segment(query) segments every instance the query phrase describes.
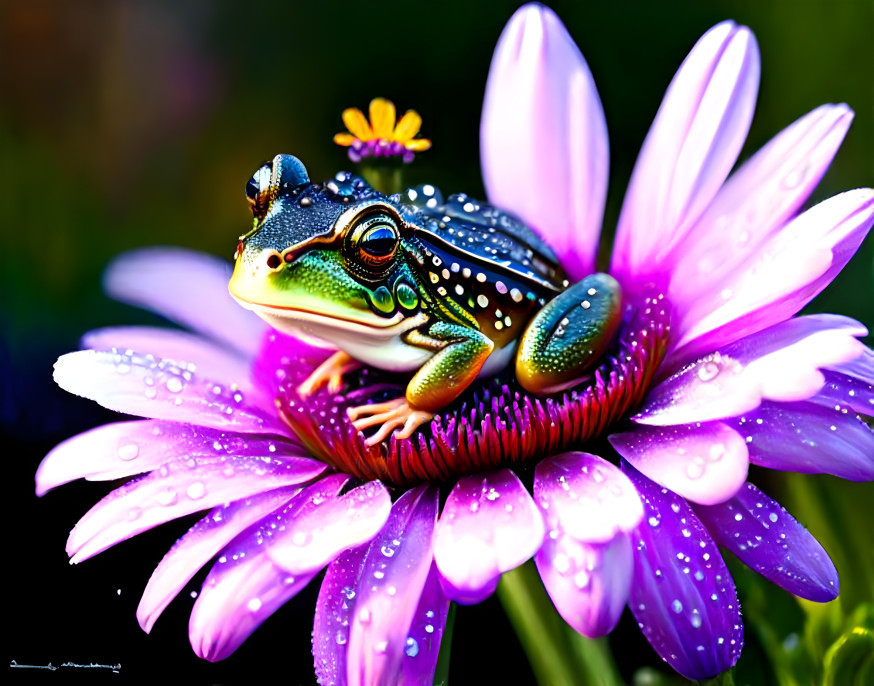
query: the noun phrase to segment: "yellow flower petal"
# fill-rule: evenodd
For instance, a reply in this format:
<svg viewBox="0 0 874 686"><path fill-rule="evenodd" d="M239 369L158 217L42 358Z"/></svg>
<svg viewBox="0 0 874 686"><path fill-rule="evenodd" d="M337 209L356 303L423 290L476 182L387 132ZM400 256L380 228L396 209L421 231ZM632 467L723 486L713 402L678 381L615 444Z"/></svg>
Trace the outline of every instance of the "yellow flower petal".
<svg viewBox="0 0 874 686"><path fill-rule="evenodd" d="M347 147L352 145L358 139L352 134L347 132L343 132L335 135L333 139L336 144L338 145Z"/></svg>
<svg viewBox="0 0 874 686"><path fill-rule="evenodd" d="M342 114L342 120L351 134L361 141L368 141L374 139L374 133L364 114L357 108L346 108Z"/></svg>
<svg viewBox="0 0 874 686"><path fill-rule="evenodd" d="M419 152L427 150L432 146L431 141L427 139L415 139L404 143L404 147L409 150L416 152Z"/></svg>
<svg viewBox="0 0 874 686"><path fill-rule="evenodd" d="M370 104L370 119L373 131L374 137L390 141L394 132L396 116L396 112L394 104L389 100L382 98L374 98Z"/></svg>
<svg viewBox="0 0 874 686"><path fill-rule="evenodd" d="M394 131L394 140L401 143L405 143L413 138L419 132L422 122L421 116L415 110L408 110L399 121Z"/></svg>

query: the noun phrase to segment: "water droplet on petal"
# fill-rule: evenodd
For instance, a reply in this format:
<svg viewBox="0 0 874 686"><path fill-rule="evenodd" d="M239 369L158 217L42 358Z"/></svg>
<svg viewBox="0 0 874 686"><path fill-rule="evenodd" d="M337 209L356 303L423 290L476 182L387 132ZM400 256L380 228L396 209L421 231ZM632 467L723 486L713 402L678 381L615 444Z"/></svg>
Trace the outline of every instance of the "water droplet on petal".
<svg viewBox="0 0 874 686"><path fill-rule="evenodd" d="M206 489L205 485L201 482L193 482L187 487L186 492L187 495L190 499L195 500L202 498L206 494Z"/></svg>
<svg viewBox="0 0 874 686"><path fill-rule="evenodd" d="M417 641L411 637L407 639L405 646L405 654L410 657L415 657L419 651L419 647Z"/></svg>
<svg viewBox="0 0 874 686"><path fill-rule="evenodd" d="M134 443L129 443L118 448L117 454L120 459L124 461L129 461L138 457L139 451L138 445Z"/></svg>
<svg viewBox="0 0 874 686"><path fill-rule="evenodd" d="M672 601L671 606L672 611L678 614L682 611L683 607L681 602L678 598Z"/></svg>
<svg viewBox="0 0 874 686"><path fill-rule="evenodd" d="M172 393L176 393L180 392L183 388L183 382L179 377L173 376L168 378L165 385L168 391Z"/></svg>
<svg viewBox="0 0 874 686"><path fill-rule="evenodd" d="M250 611L254 613L260 610L262 606L262 601L257 597L252 599L248 602L247 606Z"/></svg>
<svg viewBox="0 0 874 686"><path fill-rule="evenodd" d="M708 361L698 369L698 376L701 381L708 382L712 380L718 376L720 372L719 366L714 361Z"/></svg>

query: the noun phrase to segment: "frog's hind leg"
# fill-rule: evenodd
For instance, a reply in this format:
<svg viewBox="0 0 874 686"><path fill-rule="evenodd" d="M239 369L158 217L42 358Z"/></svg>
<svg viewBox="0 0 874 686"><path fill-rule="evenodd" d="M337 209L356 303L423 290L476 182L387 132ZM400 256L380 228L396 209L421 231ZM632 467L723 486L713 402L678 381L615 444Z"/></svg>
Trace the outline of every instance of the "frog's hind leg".
<svg viewBox="0 0 874 686"><path fill-rule="evenodd" d="M478 330L455 324L439 321L428 326L425 331L415 330L409 331L405 339L407 344L434 350L434 354L414 375L407 386L405 397L388 402L349 408L347 412L356 430L381 425L377 432L366 441L368 446L375 445L389 436L393 430L400 427L396 435L397 439L408 438L420 426L433 418L434 414L457 398L477 376L484 363L494 348L494 343Z"/></svg>
<svg viewBox="0 0 874 686"><path fill-rule="evenodd" d="M622 321L621 288L614 278L606 274L598 273L588 276L549 302L530 322L520 341L516 359L516 373L519 383L528 391L540 394L556 393L578 384L611 346Z"/></svg>

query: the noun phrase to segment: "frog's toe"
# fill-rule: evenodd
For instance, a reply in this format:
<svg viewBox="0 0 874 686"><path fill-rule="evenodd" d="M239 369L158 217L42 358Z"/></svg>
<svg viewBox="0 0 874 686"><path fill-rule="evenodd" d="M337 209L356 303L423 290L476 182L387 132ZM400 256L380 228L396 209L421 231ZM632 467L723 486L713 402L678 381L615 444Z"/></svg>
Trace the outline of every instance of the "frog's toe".
<svg viewBox="0 0 874 686"><path fill-rule="evenodd" d="M357 407L347 409L347 413L355 429L359 431L375 426L379 426L377 432L365 440L366 446L371 447L385 440L397 429L396 438L400 439L409 438L421 425L430 421L434 417L433 413L412 408L404 397L390 401Z"/></svg>
<svg viewBox="0 0 874 686"><path fill-rule="evenodd" d="M330 393L338 393L342 387L343 376L361 365L344 352L338 351L321 364L298 386L297 391L301 397L308 397L325 385Z"/></svg>

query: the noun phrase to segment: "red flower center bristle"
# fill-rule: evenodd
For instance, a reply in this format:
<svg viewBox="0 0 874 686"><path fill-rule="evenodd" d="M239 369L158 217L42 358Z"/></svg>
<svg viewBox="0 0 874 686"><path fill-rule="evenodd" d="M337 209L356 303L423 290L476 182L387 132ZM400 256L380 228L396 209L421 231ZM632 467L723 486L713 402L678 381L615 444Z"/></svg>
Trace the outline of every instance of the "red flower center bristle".
<svg viewBox="0 0 874 686"><path fill-rule="evenodd" d="M516 382L511 369L498 376L476 381L462 396L407 439L390 438L369 448L364 434L354 429L347 415L347 408L403 397L409 376L365 368L344 377L344 387L339 395L323 389L304 399L295 390L330 353L316 348L300 348L283 357L283 382L276 402L281 416L315 456L339 470L365 480L377 479L403 488L423 482L441 482L467 474L533 461L569 449L577 449L598 438L640 404L665 353L669 328L669 309L661 295L645 297L640 305L628 307L616 345L585 382L564 392L541 397L526 391Z"/></svg>

